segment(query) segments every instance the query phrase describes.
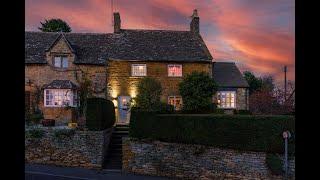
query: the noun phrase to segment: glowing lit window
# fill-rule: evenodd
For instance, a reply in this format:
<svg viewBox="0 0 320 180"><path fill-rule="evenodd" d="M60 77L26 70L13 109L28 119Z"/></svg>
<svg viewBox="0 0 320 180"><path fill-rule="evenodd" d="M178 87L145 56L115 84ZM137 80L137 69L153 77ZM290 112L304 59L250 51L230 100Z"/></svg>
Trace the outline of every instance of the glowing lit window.
<svg viewBox="0 0 320 180"><path fill-rule="evenodd" d="M45 107L61 107L70 106L74 107L77 106L78 100L77 91L69 89L45 89L44 94L44 103Z"/></svg>
<svg viewBox="0 0 320 180"><path fill-rule="evenodd" d="M235 102L236 98L236 92L234 91L219 91L217 94L217 99L218 107L221 108L236 108Z"/></svg>
<svg viewBox="0 0 320 180"><path fill-rule="evenodd" d="M168 99L168 104L173 105L175 110L181 110L182 106L182 97L180 96L169 96Z"/></svg>
<svg viewBox="0 0 320 180"><path fill-rule="evenodd" d="M147 72L146 68L146 64L132 64L132 70L131 68L132 74L132 76L146 76Z"/></svg>
<svg viewBox="0 0 320 180"><path fill-rule="evenodd" d="M68 58L64 56L55 56L54 59L54 63L53 61L54 67L63 68L68 68Z"/></svg>
<svg viewBox="0 0 320 180"><path fill-rule="evenodd" d="M182 65L177 65L171 64L169 65L168 66L168 76L171 77L182 77Z"/></svg>

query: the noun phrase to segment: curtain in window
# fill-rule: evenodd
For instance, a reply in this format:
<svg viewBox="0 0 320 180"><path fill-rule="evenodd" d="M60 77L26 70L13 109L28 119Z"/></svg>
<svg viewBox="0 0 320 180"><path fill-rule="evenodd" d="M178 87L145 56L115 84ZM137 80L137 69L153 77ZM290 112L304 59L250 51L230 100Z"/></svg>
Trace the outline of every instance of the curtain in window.
<svg viewBox="0 0 320 180"><path fill-rule="evenodd" d="M234 91L221 91L217 93L218 105L218 107L223 108L233 108L237 107L235 105L235 96L236 92Z"/></svg>
<svg viewBox="0 0 320 180"><path fill-rule="evenodd" d="M181 77L182 75L182 65L168 65L168 76L177 77Z"/></svg>
<svg viewBox="0 0 320 180"><path fill-rule="evenodd" d="M77 104L77 95L76 91L73 91L69 89L52 89L50 90L45 90L45 106L61 107L64 106L76 106Z"/></svg>
<svg viewBox="0 0 320 180"><path fill-rule="evenodd" d="M139 65L137 64L133 64L132 67L132 76L146 76L146 65L144 64Z"/></svg>

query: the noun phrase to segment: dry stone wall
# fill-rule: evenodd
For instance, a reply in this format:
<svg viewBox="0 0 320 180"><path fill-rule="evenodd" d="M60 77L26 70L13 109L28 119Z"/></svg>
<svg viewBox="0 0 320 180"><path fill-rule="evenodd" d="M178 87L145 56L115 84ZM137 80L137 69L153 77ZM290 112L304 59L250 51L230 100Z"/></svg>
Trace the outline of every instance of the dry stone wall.
<svg viewBox="0 0 320 180"><path fill-rule="evenodd" d="M43 138L34 138L26 137L25 142L25 161L28 163L46 164L50 164L62 166L78 167L97 168L102 168L103 159L109 143L111 134L111 129L103 131L75 131L75 133L69 137L68 136L57 138L54 134L55 130L51 129L46 129Z"/></svg>
<svg viewBox="0 0 320 180"><path fill-rule="evenodd" d="M266 154L262 152L242 152L199 145L191 145L172 143L167 143L156 141L145 142L131 139L123 139L123 171L132 173L179 178L184 179L281 179L284 177L272 175L265 163ZM293 160L290 164L294 164Z"/></svg>

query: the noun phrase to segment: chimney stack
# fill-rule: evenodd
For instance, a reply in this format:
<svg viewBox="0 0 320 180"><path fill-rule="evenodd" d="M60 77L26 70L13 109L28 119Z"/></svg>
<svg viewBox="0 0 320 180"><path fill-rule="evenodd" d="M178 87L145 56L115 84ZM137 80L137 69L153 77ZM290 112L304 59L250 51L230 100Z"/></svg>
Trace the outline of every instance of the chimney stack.
<svg viewBox="0 0 320 180"><path fill-rule="evenodd" d="M120 33L121 25L120 13L119 12L115 12L113 13L114 19L114 25L113 23L114 29L114 33Z"/></svg>
<svg viewBox="0 0 320 180"><path fill-rule="evenodd" d="M192 16L191 15L192 20L190 24L190 31L196 34L199 34L199 18L198 14L197 9L194 9Z"/></svg>

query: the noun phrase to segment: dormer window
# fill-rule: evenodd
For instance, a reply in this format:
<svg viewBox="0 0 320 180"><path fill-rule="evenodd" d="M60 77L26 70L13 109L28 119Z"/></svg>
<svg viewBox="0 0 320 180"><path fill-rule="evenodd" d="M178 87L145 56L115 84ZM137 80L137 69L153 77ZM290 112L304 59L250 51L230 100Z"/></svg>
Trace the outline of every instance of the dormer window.
<svg viewBox="0 0 320 180"><path fill-rule="evenodd" d="M54 61L53 63L54 67L61 68L68 68L68 58L65 56L56 56L54 57Z"/></svg>

